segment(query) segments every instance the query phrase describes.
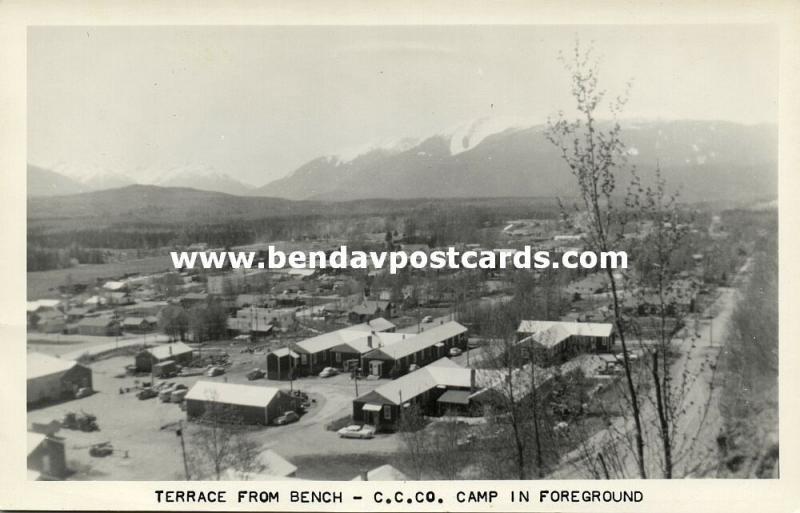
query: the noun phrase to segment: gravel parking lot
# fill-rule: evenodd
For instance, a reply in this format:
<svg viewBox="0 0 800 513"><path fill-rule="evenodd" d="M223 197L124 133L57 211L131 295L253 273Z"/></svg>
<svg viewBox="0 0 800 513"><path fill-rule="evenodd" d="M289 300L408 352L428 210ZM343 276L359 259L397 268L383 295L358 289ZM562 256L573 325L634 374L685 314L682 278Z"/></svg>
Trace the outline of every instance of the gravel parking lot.
<svg viewBox="0 0 800 513"><path fill-rule="evenodd" d="M139 401L133 391L120 395L119 388L134 388L137 381L150 380L149 376L140 377L124 376L124 366L133 362L130 356L117 356L92 363L95 395L33 410L28 413L28 423L45 423L63 418L65 413L82 411L96 415L100 431L88 433L63 429L57 434L65 438L68 462L75 472L69 479L116 480L171 480L184 478L180 439L174 433L179 421L185 420L185 414L176 404L162 403L156 398ZM384 454L398 452L400 444L398 435L380 435L371 440L342 439L334 432L325 429L326 424L349 414L352 410L351 402L355 395L355 385L348 374L328 378L309 377L294 381L293 388L305 391L314 402L309 410L298 422L283 426L270 426L255 430L248 434L264 448L271 448L291 461L293 456L308 457L318 455L350 457L354 454ZM248 381L245 376L246 371L260 365L263 369L263 355L231 354L232 364L227 373L211 379L203 376L181 377L168 380L192 386L199 378L289 389L289 383L265 380ZM104 458L90 457L89 450L90 445L109 441L115 448L114 454ZM358 391L361 395L386 381L358 381ZM353 477L339 475L332 464L329 479L349 479ZM190 422L185 429L187 444L190 448L193 426Z"/></svg>

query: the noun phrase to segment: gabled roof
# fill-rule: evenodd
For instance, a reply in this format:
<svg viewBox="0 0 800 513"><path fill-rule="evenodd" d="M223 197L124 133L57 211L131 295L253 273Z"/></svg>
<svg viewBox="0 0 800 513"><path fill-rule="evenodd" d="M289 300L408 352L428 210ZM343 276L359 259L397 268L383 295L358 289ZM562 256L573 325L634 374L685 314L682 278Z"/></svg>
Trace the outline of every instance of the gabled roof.
<svg viewBox="0 0 800 513"><path fill-rule="evenodd" d="M41 377L65 372L80 364L72 360L63 360L59 358L36 352L27 354L27 379L33 379Z"/></svg>
<svg viewBox="0 0 800 513"><path fill-rule="evenodd" d="M79 326L87 326L106 327L110 325L117 323L112 317L108 316L96 316L94 317L86 317L80 320L78 323Z"/></svg>
<svg viewBox="0 0 800 513"><path fill-rule="evenodd" d="M377 394L393 404L397 405L410 400L423 393L438 386L465 388L470 388L472 369L462 367L445 357L415 371L409 373L397 379L376 388L371 392L359 398L368 401L370 394Z"/></svg>
<svg viewBox="0 0 800 513"><path fill-rule="evenodd" d="M34 312L41 308L56 308L61 304L61 300L57 299L41 299L33 301L27 301L27 312Z"/></svg>
<svg viewBox="0 0 800 513"><path fill-rule="evenodd" d="M139 326L144 322L148 323L153 322L147 319L149 318L133 317L126 317L122 322L123 325L132 326Z"/></svg>
<svg viewBox="0 0 800 513"><path fill-rule="evenodd" d="M27 454L29 455L35 451L47 438L47 436L43 434L29 431L27 434Z"/></svg>
<svg viewBox="0 0 800 513"><path fill-rule="evenodd" d="M192 348L181 342L176 342L160 345L145 349L145 352L149 353L158 360L173 358L171 357L193 352Z"/></svg>
<svg viewBox="0 0 800 513"><path fill-rule="evenodd" d="M351 326L347 329L353 330L368 331L374 331L378 332L387 331L396 327L393 323L382 317L379 317L363 323Z"/></svg>
<svg viewBox="0 0 800 513"><path fill-rule="evenodd" d="M404 481L408 480L408 477L398 469L388 464L386 464L367 472L367 481ZM350 480L353 481L363 481L362 476L359 475Z"/></svg>
<svg viewBox="0 0 800 513"><path fill-rule="evenodd" d="M560 321L546 321L522 320L517 331L521 333L536 334L545 331L555 326L560 326L571 336L604 337L610 336L613 330L613 324L609 323L568 322Z"/></svg>
<svg viewBox="0 0 800 513"><path fill-rule="evenodd" d="M343 329L321 334L297 343L296 347L305 352L310 354L314 354L323 351L328 350L338 345L349 341L359 336L363 336L363 332L351 331L346 329Z"/></svg>
<svg viewBox="0 0 800 513"><path fill-rule="evenodd" d="M261 473L273 476L288 477L292 476L297 472L297 467L276 452L270 449L268 449L258 454L256 458L258 463L264 467Z"/></svg>
<svg viewBox="0 0 800 513"><path fill-rule="evenodd" d="M565 326L559 324L551 326L543 331L534 333L531 337L534 341L543 346L549 348L554 347L570 337L571 333Z"/></svg>
<svg viewBox="0 0 800 513"><path fill-rule="evenodd" d="M270 353L282 358L286 356L290 356L294 358L299 358L299 355L295 352L287 347L283 347L272 351Z"/></svg>
<svg viewBox="0 0 800 513"><path fill-rule="evenodd" d="M400 343L394 344L376 349L369 355L378 358L394 359L396 360L418 352L450 338L454 337L467 332L467 328L455 321L451 321L427 330L419 334L410 337Z"/></svg>
<svg viewBox="0 0 800 513"><path fill-rule="evenodd" d="M205 381L198 381L189 391L184 398L187 400L210 401L225 404L260 407L266 407L280 392L279 388L251 385L247 385Z"/></svg>
<svg viewBox="0 0 800 513"><path fill-rule="evenodd" d="M386 310L390 303L390 301L384 300L365 300L360 303L353 306L350 310L351 312L356 313L360 315L370 315L374 313L379 310Z"/></svg>
<svg viewBox="0 0 800 513"><path fill-rule="evenodd" d="M121 281L107 281L103 286L104 289L109 290L119 290L124 288L128 285L125 282Z"/></svg>
<svg viewBox="0 0 800 513"><path fill-rule="evenodd" d="M39 314L39 322L46 322L55 320L59 320L63 321L65 318L65 314L57 310L45 310Z"/></svg>
<svg viewBox="0 0 800 513"><path fill-rule="evenodd" d="M351 352L365 354L375 349L403 342L405 340L410 340L414 335L398 333L385 333L381 332L371 333L358 332L356 337L331 348L332 351ZM369 337L373 338L370 346Z"/></svg>
<svg viewBox="0 0 800 513"><path fill-rule="evenodd" d="M85 315L92 312L92 308L88 307L73 307L66 311L67 314L72 316Z"/></svg>

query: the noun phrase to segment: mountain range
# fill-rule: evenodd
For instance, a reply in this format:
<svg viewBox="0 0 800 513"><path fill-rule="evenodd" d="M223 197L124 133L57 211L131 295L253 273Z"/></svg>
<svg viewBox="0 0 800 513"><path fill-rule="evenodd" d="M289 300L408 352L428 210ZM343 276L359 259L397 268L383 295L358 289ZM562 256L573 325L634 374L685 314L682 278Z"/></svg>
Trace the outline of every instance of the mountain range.
<svg viewBox="0 0 800 513"><path fill-rule="evenodd" d="M332 155L315 158L284 177L259 187L249 186L223 173L201 168L175 168L156 173L138 182L165 187L187 187L242 196L246 195L299 200L341 201L371 198L401 199L424 198L566 196L575 195L575 182L555 147L545 138L545 127L525 120L496 118L483 118L422 138L401 137L381 140ZM633 121L624 123L623 138L627 147L629 162L637 167L646 178L658 164L670 187L681 189L681 198L687 201L712 200L743 200L777 196L777 127L773 125L748 125L719 121ZM72 194L129 185L135 182L121 173L96 173L82 178L30 165L28 171L28 196L46 196Z"/></svg>

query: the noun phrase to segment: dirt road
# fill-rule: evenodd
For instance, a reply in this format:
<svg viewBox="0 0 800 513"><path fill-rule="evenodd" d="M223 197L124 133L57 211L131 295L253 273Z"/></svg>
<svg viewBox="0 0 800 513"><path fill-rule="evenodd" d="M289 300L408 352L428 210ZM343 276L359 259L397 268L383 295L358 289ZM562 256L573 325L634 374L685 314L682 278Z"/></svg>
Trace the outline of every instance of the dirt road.
<svg viewBox="0 0 800 513"><path fill-rule="evenodd" d="M749 259L737 274L732 288L718 288L718 298L699 319L689 319L684 333L675 337L681 354L671 366L674 397L681 397L674 432L674 477L707 475L717 463L716 438L721 420L718 407L719 390L713 387L717 360L726 340L730 319L740 298L740 289L746 282L750 264ZM594 457L604 447L617 447L611 453L615 455L610 477L638 477L638 466L634 457L634 424L631 418L616 417L610 427L595 434L582 447L562 457L562 464L548 477L558 479L591 478L596 477L585 462L585 455L590 454ZM648 396L640 401L645 435L645 465L648 477L663 477L661 442L658 432L658 417L655 402Z"/></svg>

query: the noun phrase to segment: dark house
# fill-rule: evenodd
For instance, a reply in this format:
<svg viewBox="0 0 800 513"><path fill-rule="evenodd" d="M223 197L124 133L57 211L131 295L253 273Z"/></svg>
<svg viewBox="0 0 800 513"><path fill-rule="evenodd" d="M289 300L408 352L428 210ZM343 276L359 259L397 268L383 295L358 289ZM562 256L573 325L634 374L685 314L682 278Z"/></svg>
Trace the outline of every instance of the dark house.
<svg viewBox="0 0 800 513"><path fill-rule="evenodd" d="M535 353L536 363L540 365L552 365L562 363L579 354L606 352L612 350L615 337L613 324L607 323L574 322L552 321L535 321L523 320L518 329L518 345L531 344Z"/></svg>
<svg viewBox="0 0 800 513"><path fill-rule="evenodd" d="M453 409L468 410L470 405L470 397L475 390L475 369L464 368L447 358L442 358L424 367L378 387L371 391L356 398L353 402L353 419L357 422L373 425L380 431L392 431L396 430L404 409L412 404L416 405L424 415L438 415Z"/></svg>
<svg viewBox="0 0 800 513"><path fill-rule="evenodd" d="M119 322L112 317L108 316L100 316L96 317L84 317L77 325L78 333L82 335L101 336L118 336L121 332L120 326Z"/></svg>
<svg viewBox="0 0 800 513"><path fill-rule="evenodd" d="M136 333L149 333L156 329L158 325L158 321L156 317L126 317L122 322L122 328L124 331Z"/></svg>
<svg viewBox="0 0 800 513"><path fill-rule="evenodd" d="M136 354L134 363L137 371L142 372L150 372L155 364L167 361L172 361L179 365L188 365L193 359L193 351L191 347L181 342L174 342L145 349Z"/></svg>
<svg viewBox="0 0 800 513"><path fill-rule="evenodd" d="M267 387L256 385L247 385L205 381L197 381L185 397L187 418L194 419L207 414L219 415L221 421L268 425L285 412L295 410L298 406L298 400L286 392L274 387Z"/></svg>
<svg viewBox="0 0 800 513"><path fill-rule="evenodd" d="M372 332L372 324L368 329L363 325L353 326L315 336L292 345L292 350L299 355L299 364L296 368L295 377L317 373L325 367L332 366L343 366L337 364L333 350L336 346L358 339L364 339L366 344L367 334ZM377 328L395 329L394 325L388 321L377 319L371 322ZM377 329L373 330L378 333Z"/></svg>
<svg viewBox="0 0 800 513"><path fill-rule="evenodd" d="M351 323L363 323L379 317L385 317L387 318L392 316L392 305L390 301L380 300L365 300L361 303L353 306L348 313L348 318Z"/></svg>
<svg viewBox="0 0 800 513"><path fill-rule="evenodd" d="M363 364L366 372L371 375L381 377L392 377L404 374L412 364L421 367L448 355L451 348L457 347L463 350L467 348L467 328L455 321L450 321L415 335L411 335L403 341L374 349L363 356Z"/></svg>
<svg viewBox="0 0 800 513"><path fill-rule="evenodd" d="M266 371L267 379L274 380L287 380L293 378L294 369L299 366L300 359L300 355L291 349L285 347L273 351L267 354L266 359Z"/></svg>
<svg viewBox="0 0 800 513"><path fill-rule="evenodd" d="M63 399L73 397L78 390L85 387L92 388L92 369L71 360L63 360L59 358L39 353L28 353L27 360L27 403L30 404Z"/></svg>
<svg viewBox="0 0 800 513"><path fill-rule="evenodd" d="M63 440L59 437L38 433L28 432L27 437L27 466L30 480L62 480L67 476L68 471L65 454L65 448Z"/></svg>

